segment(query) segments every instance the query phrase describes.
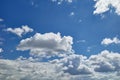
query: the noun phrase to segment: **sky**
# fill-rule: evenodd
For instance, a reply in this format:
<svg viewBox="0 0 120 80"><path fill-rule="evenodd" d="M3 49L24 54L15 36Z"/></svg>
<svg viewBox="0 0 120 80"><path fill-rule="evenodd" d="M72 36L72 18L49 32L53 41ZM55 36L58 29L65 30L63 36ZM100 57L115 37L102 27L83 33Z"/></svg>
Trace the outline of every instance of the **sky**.
<svg viewBox="0 0 120 80"><path fill-rule="evenodd" d="M120 0L62 0L0 0L0 79L5 80L47 80L45 79L52 80L57 80L55 79L62 80L119 80L120 70L120 12ZM8 75L9 70L12 72Z"/></svg>

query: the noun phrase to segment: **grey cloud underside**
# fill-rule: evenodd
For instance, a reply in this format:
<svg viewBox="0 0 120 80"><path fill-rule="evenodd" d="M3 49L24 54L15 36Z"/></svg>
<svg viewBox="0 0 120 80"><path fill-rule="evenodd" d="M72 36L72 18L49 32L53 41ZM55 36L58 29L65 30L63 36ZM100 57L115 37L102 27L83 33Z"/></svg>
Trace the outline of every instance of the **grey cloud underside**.
<svg viewBox="0 0 120 80"><path fill-rule="evenodd" d="M88 58L85 56L74 54L68 56L60 59L56 59L52 60L49 62L44 62L32 61L29 59L21 60L23 59L12 60L8 60L0 59L0 79L3 80L57 80L55 79L60 80L119 80L120 76L120 54L118 53L110 52L106 50L104 51L103 51L97 55L93 55Z"/></svg>

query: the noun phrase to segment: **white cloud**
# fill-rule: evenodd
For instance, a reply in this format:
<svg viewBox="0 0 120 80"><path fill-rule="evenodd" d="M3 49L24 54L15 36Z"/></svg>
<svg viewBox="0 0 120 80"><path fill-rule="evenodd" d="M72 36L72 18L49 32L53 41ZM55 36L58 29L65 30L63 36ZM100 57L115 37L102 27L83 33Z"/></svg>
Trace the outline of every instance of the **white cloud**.
<svg viewBox="0 0 120 80"><path fill-rule="evenodd" d="M27 60L8 60L0 59L0 80L66 80L66 79L69 80L67 77L65 78L63 73L63 75L60 74L62 73L56 72L56 70L55 65L53 65L49 63L45 62L47 63L43 62L45 63L41 62L31 62Z"/></svg>
<svg viewBox="0 0 120 80"><path fill-rule="evenodd" d="M120 67L120 53L108 52L110 51L105 50L103 51L97 55L93 55L88 58L84 56L81 55L73 54L63 58L54 60L55 61L47 62L37 62L33 60L33 58L26 59L26 58L14 60L10 60L0 59L0 79L3 80L40 80L38 79L45 80L111 80L119 80L120 76L119 77Z"/></svg>
<svg viewBox="0 0 120 80"><path fill-rule="evenodd" d="M57 66L58 68L63 70L66 73L68 73L72 75L82 75L80 74L84 75L83 74L91 75L95 74L94 75L99 72L101 73L99 74L103 74L101 72L105 73L110 72L110 73L114 72L116 72L114 73L119 72L120 68L120 53L109 52L108 50L105 50L100 53L101 54L95 55L91 55L88 59L86 56L78 55L74 54L67 57L65 57L61 59L56 59L50 62L53 63L57 64Z"/></svg>
<svg viewBox="0 0 120 80"><path fill-rule="evenodd" d="M42 57L46 57L47 55L47 57L60 56L64 56L73 52L72 47L73 42L73 38L70 36L65 36L61 37L60 33L57 33L57 34L50 32L52 33L47 33L43 34L37 33L32 37L25 39L21 40L19 46L18 44L17 50L25 51L26 50L30 50L30 54L36 57L38 57L38 56L42 58Z"/></svg>
<svg viewBox="0 0 120 80"><path fill-rule="evenodd" d="M110 10L111 8L111 7L115 9L115 13L117 13L117 15L120 15L120 0L94 0L96 3L94 7L97 9L94 11L94 14L101 14L106 12Z"/></svg>
<svg viewBox="0 0 120 80"><path fill-rule="evenodd" d="M1 38L0 36L0 45L3 45L4 38Z"/></svg>
<svg viewBox="0 0 120 80"><path fill-rule="evenodd" d="M22 37L22 35L28 33L29 32L33 32L33 29L28 27L26 24L24 27L24 25L20 28L8 28L4 31L7 31L15 34L20 37Z"/></svg>
<svg viewBox="0 0 120 80"><path fill-rule="evenodd" d="M73 54L73 55L68 56L61 59L60 60L58 59L51 61L53 63L57 63L58 68L62 68L62 70L66 73L71 73L69 74L74 75L87 74L91 74L92 72L89 67L85 64L84 65L84 61L88 58L87 57L80 55Z"/></svg>
<svg viewBox="0 0 120 80"><path fill-rule="evenodd" d="M102 40L101 44L104 45L109 45L114 43L115 44L120 44L120 39L119 39L116 37L112 38L114 39L108 38L106 38Z"/></svg>
<svg viewBox="0 0 120 80"><path fill-rule="evenodd" d="M2 47L1 49L0 47L0 53L4 52L3 51Z"/></svg>

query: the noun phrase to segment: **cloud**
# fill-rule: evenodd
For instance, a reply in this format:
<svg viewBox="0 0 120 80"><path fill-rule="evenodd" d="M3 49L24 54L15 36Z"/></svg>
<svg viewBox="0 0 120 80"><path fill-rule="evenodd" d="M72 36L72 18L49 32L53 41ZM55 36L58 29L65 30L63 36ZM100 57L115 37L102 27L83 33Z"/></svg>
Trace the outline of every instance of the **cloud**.
<svg viewBox="0 0 120 80"><path fill-rule="evenodd" d="M61 80L110 80L108 79L115 80L119 80L120 76L119 77L120 69L120 53L108 52L110 51L105 50L100 53L96 55L92 55L88 58L85 56L74 54L68 56L60 59L53 60L50 62L45 62L31 61L31 58L28 59L24 58L25 59L10 60L0 59L0 79L3 80L40 80Z"/></svg>
<svg viewBox="0 0 120 80"><path fill-rule="evenodd" d="M20 37L22 37L22 35L28 33L29 32L33 32L33 29L28 27L27 25L24 25L20 28L8 28L4 31L7 31L15 34Z"/></svg>
<svg viewBox="0 0 120 80"><path fill-rule="evenodd" d="M91 55L88 59L86 56L74 54L68 56L61 59L56 59L50 62L56 64L58 68L59 69L63 70L66 73L68 73L72 75L96 75L94 74L98 73L100 74L109 72L110 73L115 73L120 71L120 53L109 52L110 51L106 50L103 51L97 55Z"/></svg>
<svg viewBox="0 0 120 80"><path fill-rule="evenodd" d="M3 51L2 47L1 49L0 47L0 53L4 52Z"/></svg>
<svg viewBox="0 0 120 80"><path fill-rule="evenodd" d="M72 46L73 42L73 38L70 36L65 36L61 37L60 33L57 33L57 34L50 32L52 33L47 33L43 34L37 33L32 37L21 40L19 46L18 44L17 50L25 51L26 50L30 50L30 54L32 57L31 56L30 61L34 61L38 60L42 58L48 59L48 62L49 60L51 64L56 65L56 70L61 72L68 73L70 75L94 75L99 72L100 75L101 71L103 74L104 72L106 73L108 72L116 74L115 73L120 70L120 53L110 52L107 50L105 50L100 53L96 55L92 55L89 57L84 56L82 55L78 55L73 52ZM50 60L47 58L52 58L50 57L55 57L51 60ZM35 60L33 59L38 58ZM116 42L116 39L115 40Z"/></svg>
<svg viewBox="0 0 120 80"><path fill-rule="evenodd" d="M87 57L80 55L73 54L73 55L68 56L61 59L60 60L58 59L51 61L52 63L56 63L58 67L62 68L62 70L66 73L71 73L69 74L74 75L87 74L91 74L92 73L90 69L87 65L84 64L84 62L87 58Z"/></svg>
<svg viewBox="0 0 120 80"><path fill-rule="evenodd" d="M30 54L33 56L38 57L42 57L40 58L45 57L46 57L50 58L48 57L59 56L64 56L73 52L72 47L73 42L73 38L70 36L65 36L61 37L60 33L57 33L57 34L50 32L52 33L47 33L43 34L37 33L32 37L25 39L21 40L19 46L18 44L17 50L25 51L26 50L30 50Z"/></svg>
<svg viewBox="0 0 120 80"><path fill-rule="evenodd" d="M93 67L96 72L105 72L118 71L120 70L120 63L119 65L120 61L120 53L109 52L108 50L105 50L103 51L99 54L98 55L94 55L90 56L89 61L90 65Z"/></svg>
<svg viewBox="0 0 120 80"><path fill-rule="evenodd" d="M3 22L5 20L1 18L0 17L0 22Z"/></svg>
<svg viewBox="0 0 120 80"><path fill-rule="evenodd" d="M67 77L65 79L64 75L64 73L62 77L61 73L57 72L56 71L55 65L49 64L51 63L36 62L31 62L27 60L8 60L0 59L0 79L3 80L68 80L70 79L66 79Z"/></svg>
<svg viewBox="0 0 120 80"><path fill-rule="evenodd" d="M115 13L117 13L117 15L120 15L120 0L94 0L96 3L94 7L97 9L94 11L94 14L100 14L104 13L108 11L112 8L116 9L115 10Z"/></svg>
<svg viewBox="0 0 120 80"><path fill-rule="evenodd" d="M72 12L71 11L70 16L74 16L75 14L76 13Z"/></svg>
<svg viewBox="0 0 120 80"><path fill-rule="evenodd" d="M114 39L108 38L106 38L102 40L101 44L104 45L109 45L114 43L115 44L120 44L120 39L119 39L116 37L112 38Z"/></svg>
<svg viewBox="0 0 120 80"><path fill-rule="evenodd" d="M50 0L53 2L57 2L57 4L60 4L64 2L72 3L74 1L72 0Z"/></svg>

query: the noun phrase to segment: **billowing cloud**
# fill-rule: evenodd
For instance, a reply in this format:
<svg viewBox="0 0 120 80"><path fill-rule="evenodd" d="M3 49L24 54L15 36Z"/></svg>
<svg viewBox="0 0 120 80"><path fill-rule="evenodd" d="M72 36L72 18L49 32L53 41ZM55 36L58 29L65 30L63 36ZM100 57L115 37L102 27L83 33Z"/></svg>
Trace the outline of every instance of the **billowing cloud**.
<svg viewBox="0 0 120 80"><path fill-rule="evenodd" d="M60 33L57 33L57 34L50 32L52 33L47 33L43 34L37 33L32 37L25 39L21 40L19 46L18 44L17 50L25 51L26 50L30 50L30 54L36 57L47 57L60 56L64 56L73 52L72 47L73 42L73 38L70 36L65 36L61 37Z"/></svg>
<svg viewBox="0 0 120 80"><path fill-rule="evenodd" d="M94 14L101 14L106 12L112 9L113 7L115 9L115 13L117 13L117 15L120 15L120 0L94 0L96 3L94 7L97 9L94 11Z"/></svg>
<svg viewBox="0 0 120 80"><path fill-rule="evenodd" d="M110 51L106 50L102 51L100 54L96 55L91 55L88 59L86 56L78 55L74 54L67 57L65 57L61 59L56 59L50 62L55 63L56 63L59 68L60 70L60 68L66 73L68 73L72 75L79 75L83 74L81 75L85 74L90 75L98 72L102 73L101 72L105 73L104 72L108 73L106 72L112 72L110 73L115 72L119 72L120 68L120 63L119 65L120 61L120 53L109 52Z"/></svg>
<svg viewBox="0 0 120 80"><path fill-rule="evenodd" d="M24 25L20 28L8 28L4 31L7 31L15 34L20 37L22 37L22 35L28 33L29 32L33 32L33 29L29 27L26 25L24 27Z"/></svg>
<svg viewBox="0 0 120 80"><path fill-rule="evenodd" d="M118 71L120 70L120 63L119 65L120 61L120 53L109 52L108 50L106 50L102 51L100 54L96 55L92 55L89 59L89 62L91 66L93 66L95 71L98 72L105 72Z"/></svg>
<svg viewBox="0 0 120 80"><path fill-rule="evenodd" d="M106 38L102 40L101 44L104 45L116 44L120 44L120 39L119 39L116 37L112 38L114 39L108 38Z"/></svg>
<svg viewBox="0 0 120 80"><path fill-rule="evenodd" d="M24 57L24 60L20 59L14 60L10 60L0 59L0 79L3 80L40 80L61 80L110 80L108 79L115 80L119 80L120 76L119 77L120 71L120 54L118 53L110 52L106 50L103 51L97 55L92 55L88 58L85 56L74 54L68 56L60 59L53 60L50 62L40 62L32 61L29 59L25 59Z"/></svg>
<svg viewBox="0 0 120 80"><path fill-rule="evenodd" d="M60 59L57 59L50 62L55 63L57 63L57 66L62 68L62 70L66 73L70 73L72 75L87 74L91 74L92 73L92 69L91 71L90 69L84 62L86 61L87 57L80 55L72 54L74 55L71 55L67 57L65 57L59 60Z"/></svg>
<svg viewBox="0 0 120 80"><path fill-rule="evenodd" d="M2 50L4 49L0 48L0 53L4 51Z"/></svg>

